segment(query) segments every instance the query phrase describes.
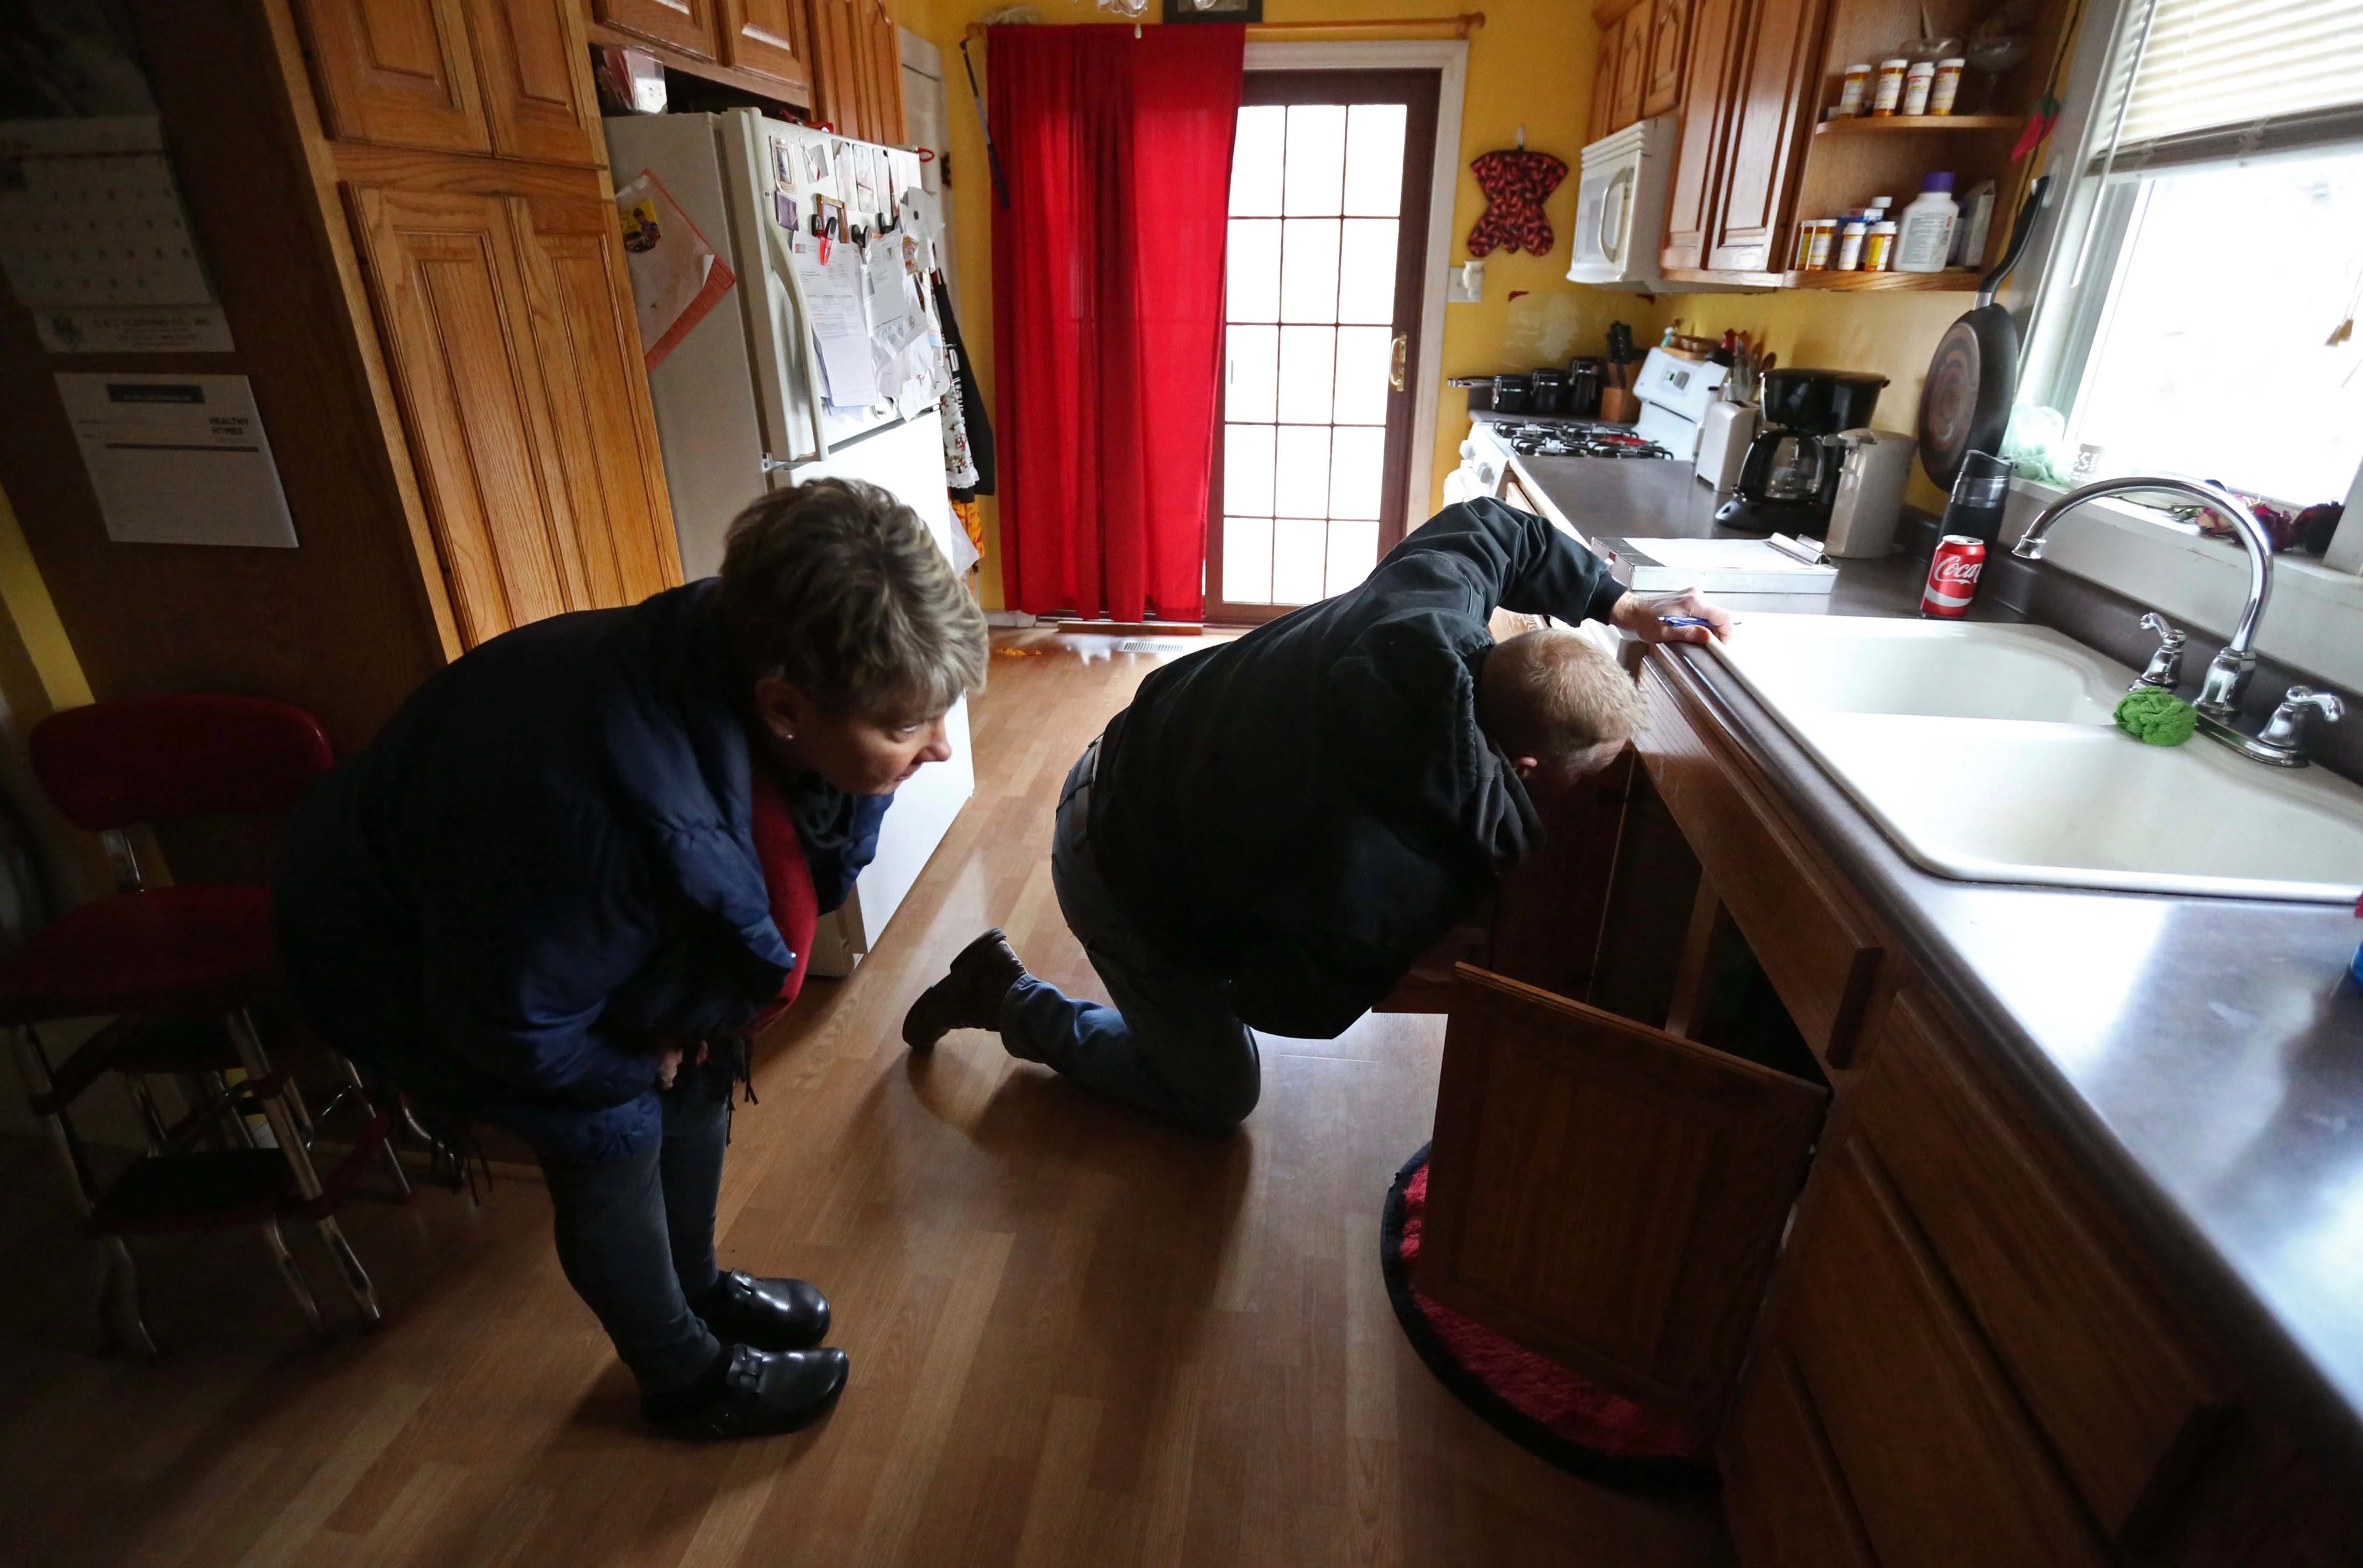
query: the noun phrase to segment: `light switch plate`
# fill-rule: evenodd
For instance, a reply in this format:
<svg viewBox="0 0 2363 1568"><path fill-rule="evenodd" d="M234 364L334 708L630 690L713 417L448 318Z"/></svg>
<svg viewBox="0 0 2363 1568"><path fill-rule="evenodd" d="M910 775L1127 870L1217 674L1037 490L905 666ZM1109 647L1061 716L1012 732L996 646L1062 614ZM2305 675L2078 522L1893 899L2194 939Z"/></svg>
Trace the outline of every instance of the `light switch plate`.
<svg viewBox="0 0 2363 1568"><path fill-rule="evenodd" d="M1448 303L1479 303L1482 301L1485 264L1482 260L1471 260L1448 268Z"/></svg>

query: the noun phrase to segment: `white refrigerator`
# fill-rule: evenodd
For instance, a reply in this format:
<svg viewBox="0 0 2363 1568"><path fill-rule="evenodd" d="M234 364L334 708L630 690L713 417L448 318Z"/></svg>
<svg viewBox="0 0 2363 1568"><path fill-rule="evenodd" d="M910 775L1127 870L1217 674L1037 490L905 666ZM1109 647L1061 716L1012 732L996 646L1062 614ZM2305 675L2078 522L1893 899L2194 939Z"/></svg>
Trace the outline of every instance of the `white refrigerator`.
<svg viewBox="0 0 2363 1568"><path fill-rule="evenodd" d="M691 580L718 571L727 524L762 491L820 477L857 478L882 486L914 509L960 570L975 559L950 511L936 392L915 379L893 387L882 357L878 402L853 409L828 403L826 367L816 353L791 248L814 244L807 231L813 212L843 212L843 223L871 228L882 216L897 223L896 234L869 245L898 243L902 231L927 236L937 221L937 196L924 191L915 153L865 145L739 110L716 115L636 116L605 121L615 185L624 202L644 173L662 188L667 223L681 215L735 277L649 374L682 567ZM975 788L965 700L947 715L951 758L924 767L900 790L883 822L876 858L860 877L847 906L823 921L808 965L813 975L844 976L872 948ZM644 340L657 343L671 318L672 296L652 319L652 300L667 284L634 268Z"/></svg>

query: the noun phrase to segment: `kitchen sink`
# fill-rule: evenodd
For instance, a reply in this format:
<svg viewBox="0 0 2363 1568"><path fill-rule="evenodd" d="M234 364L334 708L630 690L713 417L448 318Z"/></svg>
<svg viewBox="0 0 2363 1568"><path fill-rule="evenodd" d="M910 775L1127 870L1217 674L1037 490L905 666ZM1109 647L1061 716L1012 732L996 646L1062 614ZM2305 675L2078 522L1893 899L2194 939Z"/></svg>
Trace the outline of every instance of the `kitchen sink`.
<svg viewBox="0 0 2363 1568"><path fill-rule="evenodd" d="M1951 879L2349 903L2363 894L2363 790L2323 768L2271 768L2201 740L2170 748L2147 745L2115 730L2110 714L2135 673L2044 627L1750 613L1716 652L1915 865Z"/></svg>
<svg viewBox="0 0 2363 1568"><path fill-rule="evenodd" d="M2106 724L2135 673L2047 627L1821 615L1749 614L1734 638L1717 650L1758 697L1785 711L1889 714Z"/></svg>

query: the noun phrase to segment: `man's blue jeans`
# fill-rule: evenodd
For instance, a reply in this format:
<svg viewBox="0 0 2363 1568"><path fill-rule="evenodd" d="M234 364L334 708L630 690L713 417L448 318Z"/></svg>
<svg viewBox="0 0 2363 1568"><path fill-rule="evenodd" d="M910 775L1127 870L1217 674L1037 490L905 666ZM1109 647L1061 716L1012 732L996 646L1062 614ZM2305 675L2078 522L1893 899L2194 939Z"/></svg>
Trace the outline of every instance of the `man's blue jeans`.
<svg viewBox="0 0 2363 1568"><path fill-rule="evenodd" d="M1115 1004L1113 1008L1067 997L1045 981L1029 977L1013 988L1002 1005L1001 1035L1012 1054L1049 1066L1064 1077L1189 1127L1216 1134L1232 1130L1253 1110L1260 1091L1259 1060L1253 1033L1229 1008L1220 975L1168 950L1126 915L1101 874L1089 843L1090 804L1098 744L1095 740L1067 776L1058 808L1052 855L1053 884L1063 915Z"/></svg>
<svg viewBox="0 0 2363 1568"><path fill-rule="evenodd" d="M733 1081L717 1063L682 1066L674 1087L661 1093L661 1141L624 1159L594 1165L541 1159L555 1214L557 1251L567 1279L597 1317L644 1392L664 1392L689 1385L714 1362L723 1347L688 1301L711 1287L719 1275L713 1244L721 1174L730 1120Z"/></svg>

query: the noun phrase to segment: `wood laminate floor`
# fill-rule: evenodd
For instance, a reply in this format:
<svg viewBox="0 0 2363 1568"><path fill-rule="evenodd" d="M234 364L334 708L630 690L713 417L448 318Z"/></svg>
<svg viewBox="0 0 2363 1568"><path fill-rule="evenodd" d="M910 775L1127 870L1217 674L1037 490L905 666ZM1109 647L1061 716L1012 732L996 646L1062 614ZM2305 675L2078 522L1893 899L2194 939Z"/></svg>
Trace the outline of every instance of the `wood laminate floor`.
<svg viewBox="0 0 2363 1568"><path fill-rule="evenodd" d="M64 1220L45 1148L6 1139L0 1213L0 1557L12 1563L183 1565L1028 1564L1695 1564L1727 1560L1713 1504L1633 1498L1568 1478L1512 1446L1447 1396L1406 1347L1384 1299L1376 1256L1380 1206L1391 1172L1428 1133L1442 1021L1370 1017L1337 1042L1267 1043L1264 1099L1240 1135L1216 1143L1165 1129L1007 1058L990 1036L956 1034L932 1058L911 1058L896 1035L903 1010L976 931L997 922L1047 978L1100 995L1054 904L1046 854L1056 787L1073 756L1160 656L1119 651L1116 639L1026 635L1027 657L997 657L974 715L979 790L877 951L849 982L819 985L759 1047L759 1105L739 1107L720 1216L724 1264L807 1275L831 1293L853 1380L834 1417L804 1435L725 1446L682 1447L643 1431L628 1378L558 1271L538 1184L504 1179L481 1208L438 1190L404 1208L365 1206L349 1223L392 1315L383 1332L311 1344L250 1238L172 1239L141 1246L161 1364L95 1357L83 1308L86 1256ZM341 1306L316 1240L295 1243L325 1302Z"/></svg>

